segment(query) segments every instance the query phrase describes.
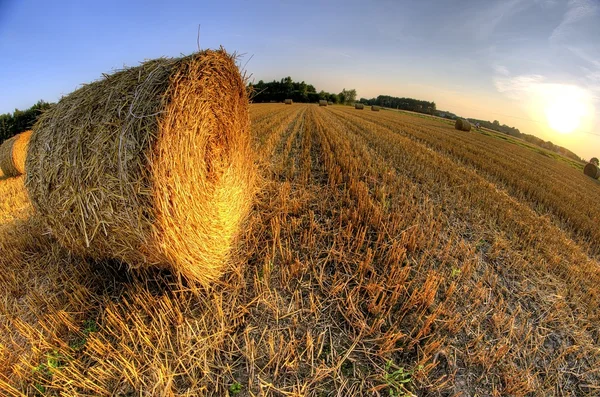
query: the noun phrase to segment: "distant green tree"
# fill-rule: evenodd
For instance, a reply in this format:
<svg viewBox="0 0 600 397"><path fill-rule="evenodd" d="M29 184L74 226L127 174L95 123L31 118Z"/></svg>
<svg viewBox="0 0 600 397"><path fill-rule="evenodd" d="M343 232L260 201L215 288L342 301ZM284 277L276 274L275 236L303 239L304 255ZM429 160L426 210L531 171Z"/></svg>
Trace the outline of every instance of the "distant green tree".
<svg viewBox="0 0 600 397"><path fill-rule="evenodd" d="M335 103L339 103L339 96L322 90L319 93L312 84L308 84L304 81L300 82L295 82L289 75L279 80L274 80L271 82L265 82L261 79L256 83L249 83L247 90L249 92L251 101L259 103L264 102L282 102L286 99L291 99L295 102L309 102L314 103L320 100L327 100ZM351 98L352 91L356 90L348 90Z"/></svg>
<svg viewBox="0 0 600 397"><path fill-rule="evenodd" d="M345 87L339 95L338 93L339 99L341 104L353 104L356 100L356 98L357 94L355 89L346 90Z"/></svg>

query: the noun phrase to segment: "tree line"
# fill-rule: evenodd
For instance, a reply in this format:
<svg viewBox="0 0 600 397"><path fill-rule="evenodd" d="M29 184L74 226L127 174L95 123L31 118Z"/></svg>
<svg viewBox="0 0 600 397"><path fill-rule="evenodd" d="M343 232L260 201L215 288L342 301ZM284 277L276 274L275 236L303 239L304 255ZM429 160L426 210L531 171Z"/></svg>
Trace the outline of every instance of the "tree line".
<svg viewBox="0 0 600 397"><path fill-rule="evenodd" d="M0 114L0 142L10 138L15 135L24 131L30 130L35 123L42 112L50 108L53 104L41 100L28 109L24 110L15 109L13 113Z"/></svg>
<svg viewBox="0 0 600 397"><path fill-rule="evenodd" d="M432 102L410 98L403 98L386 95L380 95L376 98L369 99L363 98L358 101L366 105L373 105L396 109L404 110L434 115L436 112L436 106L435 102Z"/></svg>
<svg viewBox="0 0 600 397"><path fill-rule="evenodd" d="M502 126L498 120L494 120L493 122L488 121L469 118L468 120L473 124L479 123L481 127L483 127L509 135L519 137L526 134L522 134L519 129L502 124Z"/></svg>
<svg viewBox="0 0 600 397"><path fill-rule="evenodd" d="M478 123L483 127L499 132L515 137L519 138L525 141L559 154L576 161L585 161L572 151L561 146L554 144L550 141L545 141L542 139L530 134L521 133L519 129L502 124L502 126L498 120L494 120L493 122L469 118L468 120L473 123Z"/></svg>
<svg viewBox="0 0 600 397"><path fill-rule="evenodd" d="M314 103L323 100L337 104L353 104L356 100L356 89L344 89L338 94L326 92L322 90L318 92L312 84L308 84L304 82L294 82L290 76L278 80L274 80L271 82L265 82L261 80L257 83L250 83L248 87L250 93L251 101L256 103L273 102L282 102L286 99L291 99L295 102L310 103Z"/></svg>

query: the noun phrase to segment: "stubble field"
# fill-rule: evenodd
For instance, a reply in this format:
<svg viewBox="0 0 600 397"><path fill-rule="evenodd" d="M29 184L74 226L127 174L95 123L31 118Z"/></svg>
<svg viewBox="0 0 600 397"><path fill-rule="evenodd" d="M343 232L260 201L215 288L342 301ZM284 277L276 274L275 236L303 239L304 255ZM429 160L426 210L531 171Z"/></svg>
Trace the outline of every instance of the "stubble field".
<svg viewBox="0 0 600 397"><path fill-rule="evenodd" d="M82 260L59 246L33 216L21 178L0 180L0 388L4 395L177 396L218 395L261 396L414 395L425 396L600 395L600 239L598 195L600 185L567 164L496 137L457 130L440 121L392 111L374 112L339 106L265 104L251 106L252 132L261 182L254 208L226 274L211 289L193 288L164 271L129 272L123 264Z"/></svg>

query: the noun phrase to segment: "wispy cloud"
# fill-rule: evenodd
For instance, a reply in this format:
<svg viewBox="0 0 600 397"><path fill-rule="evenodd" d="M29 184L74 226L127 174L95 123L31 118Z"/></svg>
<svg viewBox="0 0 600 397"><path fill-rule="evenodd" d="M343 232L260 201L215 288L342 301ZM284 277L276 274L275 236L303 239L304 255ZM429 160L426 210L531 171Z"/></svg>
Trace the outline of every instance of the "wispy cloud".
<svg viewBox="0 0 600 397"><path fill-rule="evenodd" d="M550 37L550 41L560 41L564 39L583 21L598 15L600 7L596 1L592 0L569 0L566 11L560 23L553 31Z"/></svg>
<svg viewBox="0 0 600 397"><path fill-rule="evenodd" d="M510 73L507 67L500 65L493 65L494 72L501 76L509 76L510 74Z"/></svg>
<svg viewBox="0 0 600 397"><path fill-rule="evenodd" d="M494 84L498 92L505 94L508 97L514 100L520 101L525 99L529 99L539 91L539 86L544 83L545 79L543 76L535 74L527 75L511 76L507 69L500 66L495 68L498 69L506 73L499 73L494 79Z"/></svg>
<svg viewBox="0 0 600 397"><path fill-rule="evenodd" d="M484 41L488 40L502 22L512 15L520 11L526 3L525 0L512 0L508 1L500 1L490 6L479 6L471 10L467 10L462 17L462 22L458 25L460 30L480 41ZM454 28L456 25L452 25Z"/></svg>

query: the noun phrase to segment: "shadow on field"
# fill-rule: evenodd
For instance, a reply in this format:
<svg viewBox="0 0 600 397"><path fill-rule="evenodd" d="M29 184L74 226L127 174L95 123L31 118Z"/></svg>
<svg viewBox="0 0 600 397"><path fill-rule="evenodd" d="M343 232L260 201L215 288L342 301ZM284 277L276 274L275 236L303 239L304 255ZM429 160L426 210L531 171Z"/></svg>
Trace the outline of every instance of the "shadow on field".
<svg viewBox="0 0 600 397"><path fill-rule="evenodd" d="M128 300L136 299L137 294L159 297L172 289L177 280L170 272L158 269L131 270L124 264L111 260L93 261L72 255L69 250L61 247L35 216L27 219L19 219L0 225L0 288L3 292L3 298L0 302L0 389L10 388L6 385L21 385L21 391L27 395L36 393L36 384L49 384L56 375L43 368L48 365L50 352L61 352L60 355L76 361L84 352L92 333L101 332L108 305L119 305ZM58 365L68 364L59 360Z"/></svg>

